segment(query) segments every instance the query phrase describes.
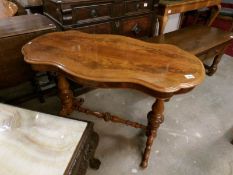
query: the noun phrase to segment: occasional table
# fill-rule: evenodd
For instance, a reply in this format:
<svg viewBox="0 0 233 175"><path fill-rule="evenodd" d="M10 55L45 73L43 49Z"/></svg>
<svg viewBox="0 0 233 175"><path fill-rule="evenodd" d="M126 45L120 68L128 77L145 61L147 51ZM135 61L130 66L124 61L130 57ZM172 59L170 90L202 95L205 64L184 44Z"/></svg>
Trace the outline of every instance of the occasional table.
<svg viewBox="0 0 233 175"><path fill-rule="evenodd" d="M71 119L54 116L42 113L27 110L7 105L0 104L0 158L1 156L0 165L0 175L27 175L31 174L36 175L85 175L89 160L91 166L97 169L100 163L99 160L93 158L94 153L98 142L98 135L93 130L93 124L89 122L85 122Z"/></svg>
<svg viewBox="0 0 233 175"><path fill-rule="evenodd" d="M217 17L220 11L221 7L221 0L161 0L158 7L159 11L159 35L162 35L164 31L166 25L168 21L168 16L173 14L182 13L189 11L195 10L207 7L210 8L211 8L211 15L210 19L208 23L208 26L212 26L211 25L216 17Z"/></svg>
<svg viewBox="0 0 233 175"><path fill-rule="evenodd" d="M9 1L5 0L1 0L0 3L0 19L13 16L17 13L18 8L17 5Z"/></svg>
<svg viewBox="0 0 233 175"><path fill-rule="evenodd" d="M196 86L202 82L205 76L205 71L202 62L195 56L187 52L182 50L175 46L163 44L153 44L141 41L131 38L118 35L109 35L87 34L76 31L69 31L65 32L56 32L39 37L33 40L24 46L22 50L26 62L31 64L33 69L37 71L53 71L58 73L58 86L60 93L60 98L63 105L59 115L66 116L76 110L84 113L93 115L106 121L110 121L120 123L145 130L147 137L146 147L143 156L141 164L143 168L147 167L153 141L157 134L157 130L164 119L163 115L164 107L164 100L171 98L173 95L187 92L191 90ZM88 86L100 88L132 88L146 93L156 98L151 110L148 114L148 124L144 125L139 123L124 119L106 112L107 113L98 112L82 107L83 99L75 100L72 92L69 88L69 84L66 78L70 79L78 83Z"/></svg>

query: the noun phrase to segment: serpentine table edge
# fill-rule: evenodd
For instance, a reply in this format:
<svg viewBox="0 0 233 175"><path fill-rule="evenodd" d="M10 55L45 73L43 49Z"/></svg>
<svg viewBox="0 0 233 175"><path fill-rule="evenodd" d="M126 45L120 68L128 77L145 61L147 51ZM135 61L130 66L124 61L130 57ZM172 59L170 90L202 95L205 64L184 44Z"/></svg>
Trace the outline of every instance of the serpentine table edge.
<svg viewBox="0 0 233 175"><path fill-rule="evenodd" d="M191 90L203 81L205 76L205 71L202 63L197 57L174 46L165 44L152 44L124 36L97 34L87 34L76 31L67 31L65 32L56 32L44 35L37 38L28 43L23 47L22 51L25 61L30 64L35 71L55 71L58 75L58 85L62 107L59 115L66 116L75 110L101 118L105 120L123 124L137 128L140 128L146 131L147 138L146 147L142 158L141 167L145 168L147 167L152 144L157 134L157 131L160 125L164 120L163 111L164 113L164 101L171 98L174 94L185 93ZM147 116L148 122L147 126L106 113L98 112L82 107L83 99L75 100L66 78L70 79L81 84L93 87L104 88L132 88L149 94L156 98L156 100Z"/></svg>

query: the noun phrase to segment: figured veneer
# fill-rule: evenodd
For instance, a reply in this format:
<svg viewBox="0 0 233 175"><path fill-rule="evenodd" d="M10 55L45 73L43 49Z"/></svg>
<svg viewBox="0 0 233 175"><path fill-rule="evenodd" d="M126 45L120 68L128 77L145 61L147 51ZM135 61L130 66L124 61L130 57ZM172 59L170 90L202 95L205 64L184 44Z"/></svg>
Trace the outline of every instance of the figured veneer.
<svg viewBox="0 0 233 175"><path fill-rule="evenodd" d="M62 109L59 115L66 116L76 110L87 114L91 114L106 121L110 121L125 124L137 128L141 128L145 130L148 138L141 165L143 168L147 167L152 144L157 132L159 125L163 122L164 100L171 98L175 94L184 93L189 91L202 82L205 76L205 71L202 63L198 58L191 54L182 50L175 46L166 44L153 44L131 38L118 35L94 34L87 34L76 31L69 31L65 32L57 32L44 35L33 40L24 46L22 51L26 62L31 64L34 70L39 71L53 71L57 72L59 76L58 80L58 84L62 105ZM98 112L82 107L83 100L74 100L73 93L69 88L69 84L66 78L71 79L81 84L93 87L102 88L129 88L136 89L154 96L157 99L152 107L152 111L148 113L148 125L146 126L138 123L123 119L117 116L106 113Z"/></svg>
<svg viewBox="0 0 233 175"><path fill-rule="evenodd" d="M13 16L17 13L18 8L17 5L12 2L5 0L0 0L0 19Z"/></svg>

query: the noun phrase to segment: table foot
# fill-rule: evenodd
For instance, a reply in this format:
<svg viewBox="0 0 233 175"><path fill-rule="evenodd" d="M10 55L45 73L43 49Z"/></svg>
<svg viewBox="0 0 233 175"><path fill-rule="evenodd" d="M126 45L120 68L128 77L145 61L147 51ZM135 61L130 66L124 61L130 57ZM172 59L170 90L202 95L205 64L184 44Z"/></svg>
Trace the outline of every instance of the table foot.
<svg viewBox="0 0 233 175"><path fill-rule="evenodd" d="M95 158L95 151L99 142L99 137L97 133L95 132L93 132L91 139L90 146L90 150L89 150L91 157L89 160L89 165L91 168L96 170L99 169L100 165L101 165L101 161L99 159Z"/></svg>
<svg viewBox="0 0 233 175"><path fill-rule="evenodd" d="M143 168L146 168L148 165L149 158L151 150L152 145L154 140L157 135L157 131L161 123L163 123L164 119L163 113L164 109L164 101L161 99L157 99L155 103L154 103L152 107L152 111L148 113L148 117L147 115L148 120L148 124L146 133L148 138L147 137L146 147L143 156L142 161L140 166Z"/></svg>
<svg viewBox="0 0 233 175"><path fill-rule="evenodd" d="M93 158L89 161L89 164L91 168L96 170L99 169L100 165L101 165L101 161L99 159Z"/></svg>
<svg viewBox="0 0 233 175"><path fill-rule="evenodd" d="M59 113L60 116L67 116L72 113L74 109L73 108L73 102L74 104L73 100L74 96L73 97L73 92L70 90L69 83L63 75L59 75L58 78L58 82L59 96L61 100L62 106L62 108L60 112Z"/></svg>

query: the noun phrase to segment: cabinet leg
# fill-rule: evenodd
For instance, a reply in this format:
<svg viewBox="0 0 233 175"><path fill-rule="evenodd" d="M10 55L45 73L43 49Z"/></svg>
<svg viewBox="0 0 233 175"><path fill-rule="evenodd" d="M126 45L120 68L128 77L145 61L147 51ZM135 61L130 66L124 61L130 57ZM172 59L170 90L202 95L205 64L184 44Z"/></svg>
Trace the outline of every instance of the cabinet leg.
<svg viewBox="0 0 233 175"><path fill-rule="evenodd" d="M73 102L74 104L73 100L74 96L73 98L73 92L70 90L69 83L66 78L62 75L59 75L58 78L58 82L59 96L62 104L62 108L59 114L61 116L66 116L72 113L73 111Z"/></svg>
<svg viewBox="0 0 233 175"><path fill-rule="evenodd" d="M157 99L155 103L154 103L152 107L152 111L148 113L148 117L147 115L148 120L148 124L146 134L147 134L147 138L146 147L143 156L142 160L141 165L142 168L146 168L148 165L149 158L151 150L152 145L154 140L157 135L157 131L161 123L163 123L164 119L163 113L164 111L164 101L161 99Z"/></svg>

